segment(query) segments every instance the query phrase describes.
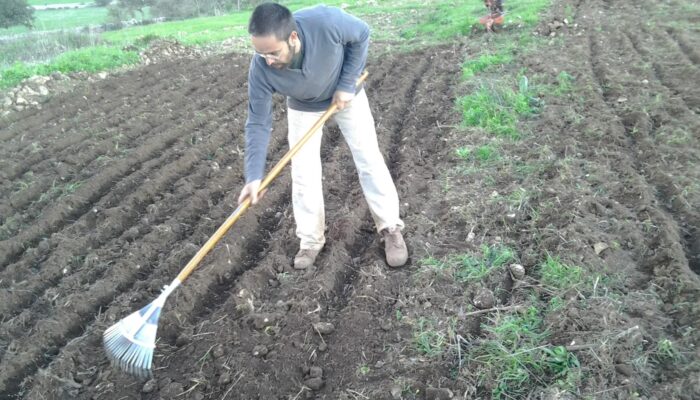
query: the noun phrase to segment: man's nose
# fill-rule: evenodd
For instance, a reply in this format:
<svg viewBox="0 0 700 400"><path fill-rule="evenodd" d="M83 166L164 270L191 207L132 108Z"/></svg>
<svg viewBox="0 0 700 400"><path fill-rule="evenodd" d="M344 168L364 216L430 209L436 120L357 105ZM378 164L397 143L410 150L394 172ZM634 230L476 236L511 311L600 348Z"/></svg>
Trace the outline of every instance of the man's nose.
<svg viewBox="0 0 700 400"><path fill-rule="evenodd" d="M272 65L274 62L274 60L269 59L271 58L266 58L265 60L268 66Z"/></svg>

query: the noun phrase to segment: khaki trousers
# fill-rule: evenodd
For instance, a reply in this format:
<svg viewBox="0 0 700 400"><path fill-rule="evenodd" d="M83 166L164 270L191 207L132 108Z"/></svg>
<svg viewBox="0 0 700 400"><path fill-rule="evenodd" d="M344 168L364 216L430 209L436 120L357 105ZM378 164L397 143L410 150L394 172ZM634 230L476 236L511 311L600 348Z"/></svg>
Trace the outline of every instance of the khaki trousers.
<svg viewBox="0 0 700 400"><path fill-rule="evenodd" d="M399 216L399 200L395 186L378 145L374 121L365 91L361 90L345 108L332 116L338 125L346 142L350 148L359 177L360 183L378 232L388 227L396 226L405 227ZM294 217L297 226L296 233L300 240L300 248L318 250L322 248L325 242L325 219L320 151L322 135L317 131L292 159L292 196ZM288 138L291 148L313 125L324 112L305 112L288 109Z"/></svg>

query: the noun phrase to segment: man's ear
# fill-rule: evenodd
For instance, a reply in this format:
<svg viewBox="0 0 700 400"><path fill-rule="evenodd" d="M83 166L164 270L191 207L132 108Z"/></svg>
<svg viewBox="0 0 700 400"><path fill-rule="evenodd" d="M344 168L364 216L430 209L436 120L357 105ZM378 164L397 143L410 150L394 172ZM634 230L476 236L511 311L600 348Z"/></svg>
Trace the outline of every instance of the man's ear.
<svg viewBox="0 0 700 400"><path fill-rule="evenodd" d="M292 32L289 37L289 40L293 41L297 41L299 37L298 38L298 33L296 31L292 31Z"/></svg>

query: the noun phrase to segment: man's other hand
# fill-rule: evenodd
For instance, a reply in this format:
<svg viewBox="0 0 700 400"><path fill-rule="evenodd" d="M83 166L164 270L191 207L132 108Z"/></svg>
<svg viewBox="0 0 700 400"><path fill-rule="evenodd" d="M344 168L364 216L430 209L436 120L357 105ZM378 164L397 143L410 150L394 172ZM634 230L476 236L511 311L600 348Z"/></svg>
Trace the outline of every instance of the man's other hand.
<svg viewBox="0 0 700 400"><path fill-rule="evenodd" d="M239 206L247 197L250 197L253 205L257 204L260 199L262 199L266 191L264 191L258 195L258 191L262 180L255 180L246 184L239 195L238 202Z"/></svg>
<svg viewBox="0 0 700 400"><path fill-rule="evenodd" d="M332 104L337 105L338 110L342 110L347 107L349 102L355 97L354 93L350 93L341 91L336 91L333 97Z"/></svg>

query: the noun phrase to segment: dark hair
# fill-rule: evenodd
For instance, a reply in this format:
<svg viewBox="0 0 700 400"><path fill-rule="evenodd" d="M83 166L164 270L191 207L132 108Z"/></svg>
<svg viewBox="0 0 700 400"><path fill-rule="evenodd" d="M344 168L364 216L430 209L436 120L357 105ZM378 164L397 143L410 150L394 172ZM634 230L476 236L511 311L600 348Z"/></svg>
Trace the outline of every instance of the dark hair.
<svg viewBox="0 0 700 400"><path fill-rule="evenodd" d="M287 40L290 36L292 32L298 30L291 12L287 7L274 3L264 3L257 6L254 10L250 18L248 28L248 33L254 36L267 36L273 34L279 40Z"/></svg>

